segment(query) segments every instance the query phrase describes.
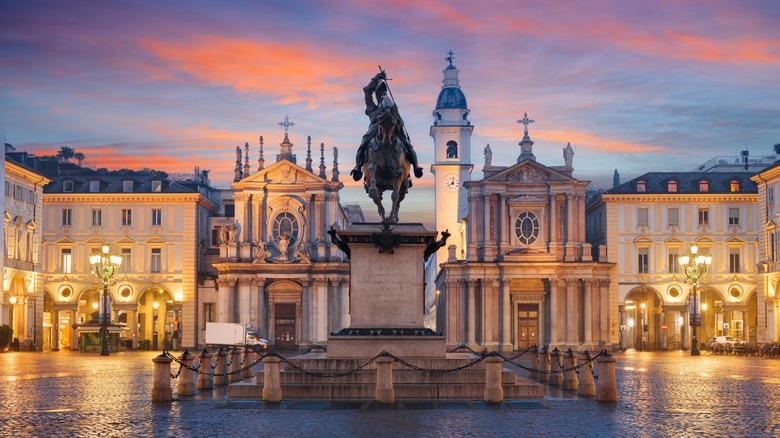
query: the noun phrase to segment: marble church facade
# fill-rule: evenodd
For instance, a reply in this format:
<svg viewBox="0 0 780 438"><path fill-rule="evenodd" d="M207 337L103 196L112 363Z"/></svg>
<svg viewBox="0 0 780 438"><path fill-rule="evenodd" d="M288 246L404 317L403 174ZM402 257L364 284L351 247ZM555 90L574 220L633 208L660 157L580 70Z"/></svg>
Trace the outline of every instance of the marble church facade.
<svg viewBox="0 0 780 438"><path fill-rule="evenodd" d="M533 344L580 350L610 349L617 341L616 286L609 280L615 264L594 262L585 234L585 189L589 182L573 177L573 149L569 144L563 149L564 163L560 166L547 166L536 161L527 127L532 121L526 115L519 122L525 127L517 163L507 166L493 165L490 147L486 147L482 178L455 182L455 187L441 192L437 175L436 220L438 232L440 224L461 224L463 232L455 240L429 267L435 285L428 293L429 311L437 329L445 334L449 350L462 344L477 349L508 351L523 349ZM442 99L440 94L431 131L437 147L435 169L448 165L446 150L439 155L442 142L436 136L447 135L443 129L467 119L466 99ZM457 71L451 63L444 71L445 79L441 94L452 95L448 88L458 85ZM441 217L444 207L462 197L466 197L465 214L452 208ZM458 144L460 154L470 156L469 136ZM450 119L442 118L438 114L450 114Z"/></svg>

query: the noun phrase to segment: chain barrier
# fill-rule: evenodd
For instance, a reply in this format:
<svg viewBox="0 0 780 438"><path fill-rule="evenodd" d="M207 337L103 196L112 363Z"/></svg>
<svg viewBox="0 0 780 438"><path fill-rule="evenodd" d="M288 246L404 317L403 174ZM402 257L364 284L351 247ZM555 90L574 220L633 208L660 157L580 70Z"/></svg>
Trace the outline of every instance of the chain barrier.
<svg viewBox="0 0 780 438"><path fill-rule="evenodd" d="M336 378L348 376L364 369L380 357L389 357L406 368L431 374L445 374L458 371L475 366L489 357L499 357L504 361L528 372L542 374L561 374L571 371L577 372L587 364L595 379L598 379L593 363L601 356L608 353L606 349L594 356L587 355L588 359L570 368L564 368L562 360L558 359L560 369L542 370L525 366L515 360L535 346L534 344L516 356L509 358L496 351L485 354L474 353L479 357L463 365L449 369L431 369L417 366L386 351L381 352L355 369L342 372L318 372L305 370L290 360L272 351L263 354L257 353L261 356L255 361L238 370L224 373L202 373L199 366L189 366L165 349L162 354L179 364L179 368L176 374L170 373L172 379L178 378L184 367L198 374L205 374L213 377L218 376L227 376L233 374L240 374L260 363L265 357L277 357L291 369L313 377L322 378ZM473 351L469 348L463 345L455 349L463 348ZM552 366L549 353L547 362ZM241 363L246 362L242 359ZM214 369L215 365L210 367Z"/></svg>
<svg viewBox="0 0 780 438"><path fill-rule="evenodd" d="M588 364L590 364L592 370L593 369L592 364L597 358L607 353L607 349L603 349L600 353L595 356L591 357L587 360L570 368L563 368L561 363L561 369L557 370L550 370L548 371L527 367L504 356L497 352L494 352L487 356L493 355L500 357L506 362L508 362L517 367L527 371L542 374L560 374L574 370L576 371ZM552 366L548 355L548 363Z"/></svg>
<svg viewBox="0 0 780 438"><path fill-rule="evenodd" d="M166 350L164 350L162 354L169 358L173 361L179 364L179 368L176 374L171 373L171 378L174 379L178 378L183 368L186 368L198 374L205 374L213 377L218 376L228 376L232 374L240 374L260 363L267 356L272 355L279 356L274 353L270 353L263 355L257 360L250 364L245 366L242 368L235 371L223 373L202 373L199 369L199 367L185 365L183 362ZM216 368L212 364L212 369Z"/></svg>

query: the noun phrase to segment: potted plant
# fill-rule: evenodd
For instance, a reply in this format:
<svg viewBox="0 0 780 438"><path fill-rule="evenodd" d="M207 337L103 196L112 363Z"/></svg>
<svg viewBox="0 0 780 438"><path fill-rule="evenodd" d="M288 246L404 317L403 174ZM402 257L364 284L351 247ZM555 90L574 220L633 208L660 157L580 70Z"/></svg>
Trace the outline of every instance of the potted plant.
<svg viewBox="0 0 780 438"><path fill-rule="evenodd" d="M13 330L8 324L4 324L0 326L0 351L6 352L13 338Z"/></svg>

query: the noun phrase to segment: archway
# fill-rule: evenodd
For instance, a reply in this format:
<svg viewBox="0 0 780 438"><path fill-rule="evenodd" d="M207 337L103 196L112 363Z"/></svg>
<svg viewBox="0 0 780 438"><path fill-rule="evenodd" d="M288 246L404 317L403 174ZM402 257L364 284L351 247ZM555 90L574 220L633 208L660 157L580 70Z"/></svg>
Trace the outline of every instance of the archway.
<svg viewBox="0 0 780 438"><path fill-rule="evenodd" d="M723 336L725 331L730 330L730 325L725 317L724 306L725 301L723 297L717 289L704 286L699 286L700 296L700 302L701 326L699 326L697 336L699 343L699 349L704 348L709 345L710 339L717 336Z"/></svg>
<svg viewBox="0 0 780 438"><path fill-rule="evenodd" d="M623 308L623 317L625 329L624 334L621 339L624 348L631 348L639 350L658 350L662 348L662 309L663 301L658 292L652 288L644 286L633 289L626 297Z"/></svg>
<svg viewBox="0 0 780 438"><path fill-rule="evenodd" d="M53 328L57 325L53 318L53 308L54 300L48 290L44 290L43 312L42 325L42 350L51 350L53 346L53 337L57 335L57 331Z"/></svg>
<svg viewBox="0 0 780 438"><path fill-rule="evenodd" d="M747 300L747 308L745 336L745 341L752 343L758 343L757 332L757 316L758 314L757 309L758 295L755 289L750 294Z"/></svg>
<svg viewBox="0 0 780 438"><path fill-rule="evenodd" d="M8 324L13 330L13 341L12 348L19 350L29 350L32 346L34 315L33 316L35 298L27 296L27 290L24 279L19 275L14 275L9 283L8 300L10 308Z"/></svg>
<svg viewBox="0 0 780 438"><path fill-rule="evenodd" d="M143 291L140 296L138 303L138 349L155 350L166 349L173 350L174 322L178 323L173 296L170 291L159 285L155 285ZM176 332L178 336L178 326Z"/></svg>

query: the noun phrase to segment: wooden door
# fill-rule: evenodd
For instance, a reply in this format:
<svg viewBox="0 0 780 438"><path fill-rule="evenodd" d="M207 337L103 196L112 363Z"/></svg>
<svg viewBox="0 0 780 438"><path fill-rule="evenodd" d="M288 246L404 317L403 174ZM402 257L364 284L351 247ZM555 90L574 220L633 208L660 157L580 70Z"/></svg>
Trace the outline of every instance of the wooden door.
<svg viewBox="0 0 780 438"><path fill-rule="evenodd" d="M275 318L274 345L278 348L295 348L297 344L295 333L296 321L296 305L293 303L277 303L275 306Z"/></svg>
<svg viewBox="0 0 780 438"><path fill-rule="evenodd" d="M538 345L539 339L539 323L538 304L517 304L517 349L525 349L534 344Z"/></svg>

